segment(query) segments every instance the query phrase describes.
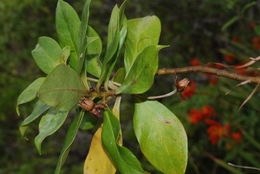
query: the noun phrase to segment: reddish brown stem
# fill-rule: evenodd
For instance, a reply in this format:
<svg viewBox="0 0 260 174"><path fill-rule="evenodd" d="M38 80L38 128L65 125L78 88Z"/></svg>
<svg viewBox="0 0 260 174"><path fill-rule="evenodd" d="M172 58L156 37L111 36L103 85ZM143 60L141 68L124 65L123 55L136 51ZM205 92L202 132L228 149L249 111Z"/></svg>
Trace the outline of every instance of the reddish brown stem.
<svg viewBox="0 0 260 174"><path fill-rule="evenodd" d="M252 83L260 84L260 77L258 76L255 77L251 76L247 76L238 74L234 72L232 72L225 70L220 70L220 69L203 66L188 66L190 67L176 68L163 68L158 70L157 73L159 75L179 74L180 74L192 72L199 72L208 73L232 79L242 81L249 81Z"/></svg>

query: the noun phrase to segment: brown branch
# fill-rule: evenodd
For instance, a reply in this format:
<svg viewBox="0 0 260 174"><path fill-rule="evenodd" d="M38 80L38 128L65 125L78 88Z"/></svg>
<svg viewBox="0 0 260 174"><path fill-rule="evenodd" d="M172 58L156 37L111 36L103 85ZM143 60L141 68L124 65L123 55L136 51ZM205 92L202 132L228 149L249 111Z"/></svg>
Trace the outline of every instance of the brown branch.
<svg viewBox="0 0 260 174"><path fill-rule="evenodd" d="M203 66L188 66L190 67L176 68L163 68L158 70L157 73L159 75L179 74L180 74L192 72L199 72L208 73L232 79L242 81L249 81L252 83L256 83L256 84L260 83L260 77L256 77L241 75L234 72L232 72L225 70L220 70L220 69Z"/></svg>

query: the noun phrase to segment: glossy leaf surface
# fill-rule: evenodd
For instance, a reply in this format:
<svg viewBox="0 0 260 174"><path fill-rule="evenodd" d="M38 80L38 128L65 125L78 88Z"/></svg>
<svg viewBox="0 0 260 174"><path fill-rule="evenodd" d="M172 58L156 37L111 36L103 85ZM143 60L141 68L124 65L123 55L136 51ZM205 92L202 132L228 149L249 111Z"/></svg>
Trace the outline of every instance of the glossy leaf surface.
<svg viewBox="0 0 260 174"><path fill-rule="evenodd" d="M70 126L66 136L64 144L60 154L58 162L55 170L55 174L59 174L61 170L61 168L65 161L69 153L70 149L71 146L74 141L77 134L79 128L82 122L84 116L84 112L82 111L73 121Z"/></svg>
<svg viewBox="0 0 260 174"><path fill-rule="evenodd" d="M36 63L41 70L47 74L48 74L58 65L62 63L65 63L63 56L63 51L59 44L53 39L48 37L40 37L38 40L38 44L37 44L35 49L32 52L33 57Z"/></svg>
<svg viewBox="0 0 260 174"><path fill-rule="evenodd" d="M45 79L46 78L42 77L40 78L39 78L34 81L25 89L24 90L19 96L17 100L16 111L18 115L20 115L19 110L19 105L27 103L31 101L36 98L37 93L38 91Z"/></svg>
<svg viewBox="0 0 260 174"><path fill-rule="evenodd" d="M135 104L134 123L134 130L142 152L149 162L159 170L166 174L181 174L185 173L187 162L188 155L187 140L187 136L183 126L179 120L170 110L160 103L156 101L144 101Z"/></svg>
<svg viewBox="0 0 260 174"><path fill-rule="evenodd" d="M126 77L121 86L118 90L117 93L121 93L136 94L144 93L146 91L152 86L154 80L154 76L157 70L158 66L158 52L156 46L150 46L146 48L137 56L137 58Z"/></svg>
<svg viewBox="0 0 260 174"><path fill-rule="evenodd" d="M131 67L134 63L137 58L138 55L147 47L152 45L156 45L158 44L161 30L161 26L159 18L155 16L148 16L146 17L133 19L128 21L127 26L127 36L125 44L126 46L125 53L125 57L124 59L126 71L127 73L130 71Z"/></svg>
<svg viewBox="0 0 260 174"><path fill-rule="evenodd" d="M59 0L57 5L56 14L56 28L59 40L61 45L64 46L70 46L71 50L71 54L70 56L69 63L72 67L74 70L79 71L79 53L78 38L80 26L81 23L77 13L76 12L68 3L62 0Z"/></svg>
<svg viewBox="0 0 260 174"><path fill-rule="evenodd" d="M65 65L61 64L56 67L47 77L45 81L42 85L39 91L39 98L45 103L50 106L54 107L58 110L64 111L68 111L79 102L80 97L85 95L76 90L83 90L85 89L83 84L79 76L74 70L69 67Z"/></svg>
<svg viewBox="0 0 260 174"><path fill-rule="evenodd" d="M63 124L68 114L68 112L59 111L55 110L49 110L47 114L42 117L40 122L39 125L39 133L35 138L35 145L39 153L40 155L41 153L41 145L44 139L49 136L56 132Z"/></svg>
<svg viewBox="0 0 260 174"><path fill-rule="evenodd" d="M120 132L120 124L118 120L113 114L110 110L106 109L104 113L103 112L104 118L102 135L102 139L103 145L118 170L121 174L143 174L144 172L142 168L140 163L133 153L126 148L122 146L118 145L118 141Z"/></svg>

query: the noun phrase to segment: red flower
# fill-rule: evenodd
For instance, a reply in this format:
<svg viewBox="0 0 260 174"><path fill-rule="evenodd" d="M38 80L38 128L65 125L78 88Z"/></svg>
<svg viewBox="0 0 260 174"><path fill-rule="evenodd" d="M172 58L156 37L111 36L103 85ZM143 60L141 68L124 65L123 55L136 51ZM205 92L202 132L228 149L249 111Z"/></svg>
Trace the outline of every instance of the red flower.
<svg viewBox="0 0 260 174"><path fill-rule="evenodd" d="M242 140L241 135L239 132L234 132L236 133L232 133L231 136L234 140L239 141L241 141Z"/></svg>
<svg viewBox="0 0 260 174"><path fill-rule="evenodd" d="M193 109L191 110L190 111L188 115L189 119L189 120L191 124L198 124L199 121L203 119L203 115L199 110Z"/></svg>
<svg viewBox="0 0 260 174"><path fill-rule="evenodd" d="M222 125L218 122L214 120L209 119L205 119L204 122L209 125L215 125L219 126Z"/></svg>
<svg viewBox="0 0 260 174"><path fill-rule="evenodd" d="M203 106L201 110L202 112L203 117L205 118L206 117L210 117L215 115L215 111L213 107L209 106Z"/></svg>
<svg viewBox="0 0 260 174"><path fill-rule="evenodd" d="M210 140L211 144L215 144L223 137L224 137L228 136L229 132L229 125L221 126L223 125L220 124L216 125L211 125L207 130L208 135L209 133L208 139Z"/></svg>
<svg viewBox="0 0 260 174"><path fill-rule="evenodd" d="M240 42L240 39L237 37L232 37L231 41L232 40L234 42Z"/></svg>
<svg viewBox="0 0 260 174"><path fill-rule="evenodd" d="M193 58L192 60L191 58L190 64L193 66L197 66L201 64L199 60L195 58Z"/></svg>
<svg viewBox="0 0 260 174"><path fill-rule="evenodd" d="M224 56L224 60L228 63L232 63L235 57L234 55L225 54Z"/></svg>
<svg viewBox="0 0 260 174"><path fill-rule="evenodd" d="M192 81L191 81L189 86L187 86L181 94L183 99L185 99L189 98L193 95L194 95L196 88L196 83Z"/></svg>

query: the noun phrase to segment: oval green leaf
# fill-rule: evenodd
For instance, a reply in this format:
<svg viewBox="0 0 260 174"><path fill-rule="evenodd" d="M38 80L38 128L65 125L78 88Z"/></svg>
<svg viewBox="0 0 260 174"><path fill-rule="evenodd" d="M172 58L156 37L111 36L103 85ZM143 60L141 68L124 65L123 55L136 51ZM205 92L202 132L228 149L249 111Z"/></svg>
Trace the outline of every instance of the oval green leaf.
<svg viewBox="0 0 260 174"><path fill-rule="evenodd" d="M59 40L61 45L64 46L70 46L71 50L71 54L69 59L69 63L74 70L79 71L79 49L78 42L79 44L78 37L81 23L78 15L72 6L71 6L66 2L62 0L59 0L57 5L56 14L56 28Z"/></svg>
<svg viewBox="0 0 260 174"><path fill-rule="evenodd" d="M16 111L19 116L20 114L19 109L19 105L27 103L31 101L36 98L37 93L38 91L45 79L46 78L42 77L40 78L39 78L32 82L19 96L17 100Z"/></svg>
<svg viewBox="0 0 260 174"><path fill-rule="evenodd" d="M133 20L128 20L127 27L127 36L125 44L126 45L124 62L125 64L126 71L127 73L130 71L131 67L134 63L137 58L138 55L147 47L152 45L156 45L158 44L161 30L161 24L159 18L155 16L147 16L147 17L132 19Z"/></svg>
<svg viewBox="0 0 260 174"><path fill-rule="evenodd" d="M59 44L53 39L48 37L40 37L38 40L38 44L37 44L35 49L32 52L33 57L36 63L41 70L47 74L48 74L58 65L66 62L62 61L63 57L63 51Z"/></svg>
<svg viewBox="0 0 260 174"><path fill-rule="evenodd" d="M41 145L44 139L49 136L56 132L63 124L68 114L68 112L64 112L55 110L49 110L47 114L42 117L40 122L39 125L39 133L35 138L35 145L39 153L40 155L41 153Z"/></svg>
<svg viewBox="0 0 260 174"><path fill-rule="evenodd" d="M160 103L156 101L144 101L135 104L134 123L134 130L142 152L149 162L159 170L166 174L184 174L186 169L188 154L187 136L184 128L182 124L179 120L170 110Z"/></svg>
<svg viewBox="0 0 260 174"><path fill-rule="evenodd" d="M80 96L81 98L84 94L81 92L85 90L85 89L83 84L79 76L74 70L67 66L63 64L61 64L56 67L47 77L45 81L42 85L39 91L39 98L46 104L50 106L54 107L58 110L64 111L68 111L79 102Z"/></svg>
<svg viewBox="0 0 260 174"><path fill-rule="evenodd" d="M146 92L152 85L154 80L154 76L157 70L158 66L158 50L156 46L150 46L146 48L138 55L138 56L126 77L121 86L118 90L117 93L138 94Z"/></svg>

